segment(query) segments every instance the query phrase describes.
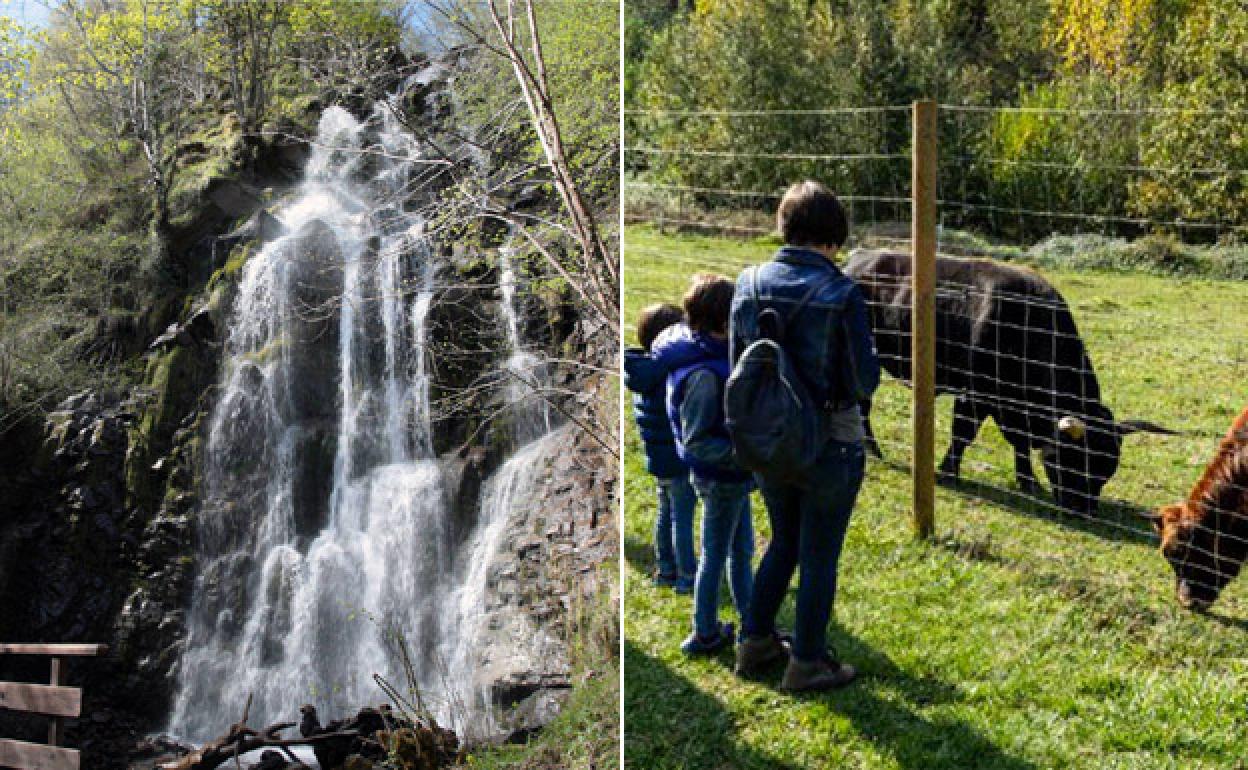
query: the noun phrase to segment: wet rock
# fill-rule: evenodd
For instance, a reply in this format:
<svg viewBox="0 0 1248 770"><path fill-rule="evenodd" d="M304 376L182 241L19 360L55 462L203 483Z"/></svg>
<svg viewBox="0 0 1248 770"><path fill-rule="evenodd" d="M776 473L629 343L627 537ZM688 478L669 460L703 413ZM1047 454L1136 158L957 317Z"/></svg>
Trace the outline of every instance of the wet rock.
<svg viewBox="0 0 1248 770"><path fill-rule="evenodd" d="M289 767L294 768L299 766L287 762L286 758L281 752L274 750L266 750L262 752L259 763L255 765L256 770L284 770Z"/></svg>
<svg viewBox="0 0 1248 770"><path fill-rule="evenodd" d="M556 717L566 703L570 693L570 689L543 689L535 692L519 701L511 711L506 714L505 723L509 731L505 740L510 743L526 743L538 731Z"/></svg>
<svg viewBox="0 0 1248 770"><path fill-rule="evenodd" d="M206 308L201 308L193 313L187 320L170 324L163 333L153 340L148 349L154 351L166 351L177 346L189 346L210 344L215 340L216 330L211 311Z"/></svg>
<svg viewBox="0 0 1248 770"><path fill-rule="evenodd" d="M480 672L477 686L488 690L499 724L514 738L525 738L554 717L568 693L571 672L566 646L571 608L598 599L597 566L615 558L616 545L612 513L616 480L613 468L602 461L588 436L566 427L552 439L544 462L536 469L529 494L515 504L501 551L488 573L484 602L485 630L476 664Z"/></svg>

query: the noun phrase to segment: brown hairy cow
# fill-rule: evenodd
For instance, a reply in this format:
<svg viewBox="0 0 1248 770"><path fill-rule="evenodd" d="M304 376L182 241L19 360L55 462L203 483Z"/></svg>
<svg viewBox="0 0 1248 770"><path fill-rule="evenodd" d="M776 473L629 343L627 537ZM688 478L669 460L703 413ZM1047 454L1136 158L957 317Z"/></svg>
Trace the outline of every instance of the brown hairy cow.
<svg viewBox="0 0 1248 770"><path fill-rule="evenodd" d="M1218 450L1184 503L1165 506L1149 517L1161 538L1161 550L1175 573L1177 598L1185 608L1205 610L1217 597L1226 584L1238 574L1248 554L1248 407L1235 421L1219 445Z"/></svg>

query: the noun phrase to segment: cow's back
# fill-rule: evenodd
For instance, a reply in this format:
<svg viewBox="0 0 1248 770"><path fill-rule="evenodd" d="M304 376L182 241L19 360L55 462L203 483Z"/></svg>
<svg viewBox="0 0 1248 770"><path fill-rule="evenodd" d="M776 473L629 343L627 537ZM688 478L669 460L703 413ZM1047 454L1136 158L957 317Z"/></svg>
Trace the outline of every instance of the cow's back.
<svg viewBox="0 0 1248 770"><path fill-rule="evenodd" d="M1248 517L1248 408L1244 408L1220 443L1217 452L1188 496L1192 511L1208 515L1213 511L1234 512L1241 517ZM1240 522L1239 529L1248 530L1248 522ZM1211 522L1201 522L1206 525Z"/></svg>
<svg viewBox="0 0 1248 770"><path fill-rule="evenodd" d="M1026 268L984 259L941 257L936 262L937 386L940 390L974 392L997 403L1049 407L1055 410L1071 407L1070 400L1099 400L1099 389L1073 319L1060 293L1039 274ZM910 380L911 310L911 259L908 254L878 250L855 250L844 270L859 284L870 305L872 325L883 366L895 377Z"/></svg>

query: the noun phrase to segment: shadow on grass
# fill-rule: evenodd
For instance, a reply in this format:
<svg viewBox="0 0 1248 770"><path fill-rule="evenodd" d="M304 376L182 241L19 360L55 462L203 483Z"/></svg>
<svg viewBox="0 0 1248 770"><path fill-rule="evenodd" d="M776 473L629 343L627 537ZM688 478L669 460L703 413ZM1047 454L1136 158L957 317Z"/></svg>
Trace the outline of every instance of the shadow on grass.
<svg viewBox="0 0 1248 770"><path fill-rule="evenodd" d="M1019 491L972 480L959 480L941 485L967 496L990 502L1017 513L1047 521L1107 540L1140 545L1155 543L1156 538L1144 522L1143 514L1148 510L1127 501L1102 498L1097 512L1089 515L1073 514L1052 503L1030 497Z"/></svg>
<svg viewBox="0 0 1248 770"><path fill-rule="evenodd" d="M967 497L994 504L1012 512L1047 521L1107 540L1135 544L1153 544L1158 540L1144 520L1149 509L1125 500L1102 497L1098 511L1089 515L1074 514L1045 499L1039 499L1026 495L1021 490L963 478L955 481L938 481L939 486ZM875 461L894 471L909 475L911 471L909 464L885 459Z"/></svg>
<svg viewBox="0 0 1248 770"><path fill-rule="evenodd" d="M690 770L729 768L736 770L800 770L803 766L782 760L761 749L743 745L737 736L739 718L726 709L720 701L699 689L683 675L626 640L624 647L625 683L624 705L625 735L625 767L649 770L685 769ZM725 670L722 676L732 678L731 670Z"/></svg>
<svg viewBox="0 0 1248 770"><path fill-rule="evenodd" d="M1036 766L1027 760L1010 755L971 725L947 716L926 717L917 710L928 705L957 702L962 696L957 687L936 678L916 676L901 669L886 655L834 624L829 634L842 658L859 668L859 681L844 690L797 696L800 700L822 700L832 710L850 719L861 736L892 757L900 767L924 770L931 768L1003 770L1035 770ZM880 691L893 691L899 698L883 698Z"/></svg>
<svg viewBox="0 0 1248 770"><path fill-rule="evenodd" d="M624 538L624 558L643 574L649 575L655 571L655 557L653 544L635 536L626 534Z"/></svg>
<svg viewBox="0 0 1248 770"><path fill-rule="evenodd" d="M1203 617L1209 620L1217 623L1225 627L1236 629L1242 631L1248 631L1248 618L1231 616L1220 613L1215 604L1215 607L1202 613Z"/></svg>
<svg viewBox="0 0 1248 770"><path fill-rule="evenodd" d="M1007 753L971 725L942 715L930 719L919 712L923 707L956 702L963 696L955 686L936 678L916 676L901 670L887 655L847 633L836 631L832 636L844 658L859 667L862 679L845 690L794 696L792 702L782 699L780 708L801 709L800 703L819 703L850 722L864 748L890 756L898 766L910 770L969 770L1036 770L1036 765ZM743 745L737 736L738 722L774 725L782 740L795 721L771 708L754 713L733 714L718 700L702 692L683 675L626 641L625 646L625 766L643 768L789 768L806 767L769 754L764 748ZM824 740L830 726L810 725L812 743ZM778 669L766 684L774 687L778 682ZM766 734L764 729L754 729L753 734ZM733 677L727 668L721 676Z"/></svg>

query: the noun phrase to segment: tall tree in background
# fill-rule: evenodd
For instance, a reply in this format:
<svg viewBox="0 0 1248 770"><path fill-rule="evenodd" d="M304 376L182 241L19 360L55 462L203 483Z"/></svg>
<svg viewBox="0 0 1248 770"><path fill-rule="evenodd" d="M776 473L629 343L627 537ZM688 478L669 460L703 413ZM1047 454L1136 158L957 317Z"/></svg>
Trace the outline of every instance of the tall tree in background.
<svg viewBox="0 0 1248 770"><path fill-rule="evenodd" d="M68 20L56 33L62 39L61 58L52 65L53 78L72 114L80 115L73 106L86 102L112 118L114 133L136 139L146 163L147 179L153 202L153 225L159 233L168 227L168 201L177 167L173 149L193 119L192 108L202 94L202 70L198 65L196 48L186 43L191 39L190 22L185 5L167 0L127 0L111 6L82 0L68 0L59 11ZM79 130L89 130L87 121L79 120Z"/></svg>
<svg viewBox="0 0 1248 770"><path fill-rule="evenodd" d="M476 148L475 158L465 165L443 149L442 158L454 180L437 216L443 227L470 228L503 222L520 256L540 263L537 279L559 292L566 288L588 335L599 339L603 353L613 355L619 328L619 282L618 243L611 240L618 197L618 8L610 3L561 0L499 0L481 3L458 0L427 0L432 33L440 46L458 51L466 74L456 78L451 90L464 126L455 143ZM595 408L587 418L563 411L607 451L616 454L614 411ZM569 393L535 378L523 382L558 409L567 396L582 399L584 394ZM614 372L612 363L578 356L549 363L557 367L586 368L602 373ZM513 205L518 198L534 199L549 194L559 205L554 212ZM438 140L428 144L438 153ZM481 162L490 170L483 176Z"/></svg>
<svg viewBox="0 0 1248 770"><path fill-rule="evenodd" d="M1248 23L1248 6L1237 0L784 0L701 0L692 12L668 14L659 0L649 0L646 12L631 16L629 53L641 58L627 63L629 107L643 113L628 115L628 172L654 182L733 192L733 196L695 193L677 199L633 192L641 205L662 207L747 208L791 179L814 174L845 190L867 195L896 194L879 171L864 172L865 163L841 158L806 164L790 156L907 152L908 133L843 117L685 117L657 114L661 110L802 110L907 104L913 98L933 97L945 105L1024 107L1017 113L948 112L941 124L941 188L958 191L982 209L976 220L952 211L948 224L981 227L996 235L1027 240L1096 223L1107 232L1138 233L1138 216L1196 235L1182 223L1203 219L1230 225L1248 225L1243 184L1242 132L1234 128L1248 109L1242 31ZM1003 211L1049 212L1034 218L998 216Z"/></svg>
<svg viewBox="0 0 1248 770"><path fill-rule="evenodd" d="M277 72L281 50L278 38L279 28L288 23L289 3L285 0L208 0L200 6L201 24L217 31L215 43L205 49L208 67L213 71L223 73L228 80L231 101L242 131L249 134L257 129L266 115L274 78Z"/></svg>
<svg viewBox="0 0 1248 770"><path fill-rule="evenodd" d="M505 219L535 248L606 327L618 331L618 264L607 248L595 202L615 199L614 183L602 187L602 179L610 181L618 147L617 83L610 75L618 21L614 9L604 3L591 3L580 18L542 11L553 6L573 7L574 3L536 3L531 0L488 0L484 3L428 1L429 10L451 31L452 41L465 41L483 54L477 84L468 84L461 97L482 126L493 126L495 139L485 141L489 150L499 151L498 138L516 130L532 138L537 150L537 169L515 168L512 181L536 170L549 174L549 182L563 205L567 221L536 223L490 204L487 195L468 194L463 200L478 202L476 214ZM533 225L564 232L577 246L571 263L546 248ZM528 118L521 126L494 125L498 114L516 114L506 106L518 96ZM507 78L500 89L497 79L500 75Z"/></svg>

